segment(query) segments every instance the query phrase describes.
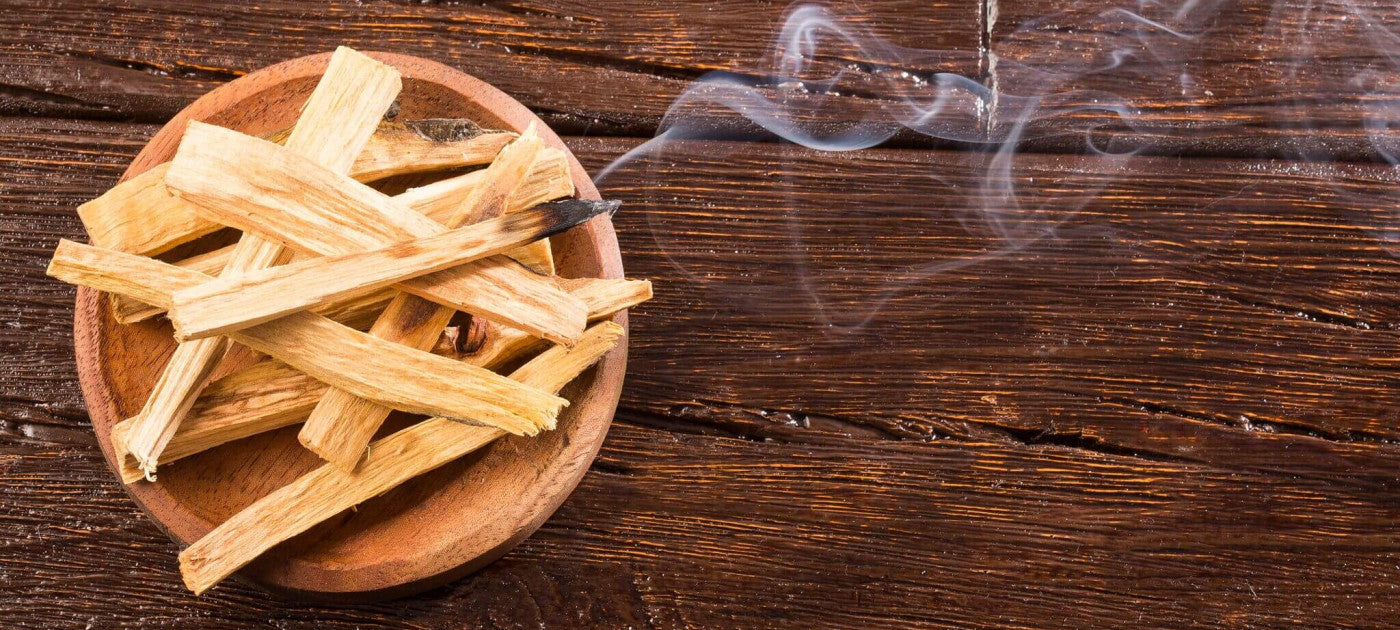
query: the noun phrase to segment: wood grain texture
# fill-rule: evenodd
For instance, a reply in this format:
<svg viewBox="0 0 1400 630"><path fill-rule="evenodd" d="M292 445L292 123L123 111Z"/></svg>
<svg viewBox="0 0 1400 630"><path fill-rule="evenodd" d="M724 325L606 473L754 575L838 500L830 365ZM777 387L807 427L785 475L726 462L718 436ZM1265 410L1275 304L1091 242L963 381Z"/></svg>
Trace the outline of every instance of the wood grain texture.
<svg viewBox="0 0 1400 630"><path fill-rule="evenodd" d="M0 606L38 624L106 623L170 627L197 622L208 628L234 628L275 618L286 627L459 627L466 618L490 627L550 626L781 627L1075 628L1132 619L1137 627L1176 628L1202 619L1255 626L1367 627L1400 613L1388 595L1397 557L1386 529L1397 515L1380 485L1374 500L1358 500L1353 489L1318 480L1045 447L955 441L897 442L793 427L787 439L764 442L638 426L624 413L594 469L556 518L504 560L463 581L419 597L381 605L323 607L283 603L235 583L199 599L171 594L179 578L173 564L148 561L177 550L130 508L88 446L47 444L8 465L0 524L20 536L7 550L16 557ZM137 614L111 597L119 593L158 603ZM676 491L684 485L705 488L703 495Z"/></svg>
<svg viewBox="0 0 1400 630"><path fill-rule="evenodd" d="M771 96L775 34L783 22L785 2L586 3L565 1L486 3L334 2L316 6L285 0L232 9L149 0L103 3L27 0L0 21L0 82L8 86L2 111L13 114L163 120L210 87L269 63L342 44L410 53L468 69L523 101L560 132L650 136L675 98L705 72L720 71L754 83ZM1050 104L1026 149L1083 149L1083 129L1116 124L1116 115L1069 110L1118 97L1134 110L1134 145L1156 153L1378 159L1364 122L1368 116L1391 122L1396 71L1389 32L1397 28L1391 5L1381 0L1317 3L1295 0L1179 3L917 2L903 0L825 2L845 22L900 48L835 49L816 60L813 75L841 68L857 95L842 104L855 113L880 109L905 96L929 95L926 84L940 71L957 74L1010 95L1036 95L1053 85L1071 94ZM1010 99L985 99L983 116L964 129L1006 130L1020 115ZM906 90L881 87L898 72L910 72L926 83ZM169 46L168 33L181 33L187 44ZM559 85L589 85L581 91L554 89ZM1166 28L1127 16L1120 7ZM244 41L276 42L246 47Z"/></svg>
<svg viewBox="0 0 1400 630"><path fill-rule="evenodd" d="M968 426L982 423L1073 435L1079 422L1058 414L1048 400L1077 396L1098 404L1155 409L1181 416L1186 426L1214 423L1288 435L1386 443L1400 436L1400 419L1384 392L1398 384L1389 370L1399 340L1394 293L1400 267L1387 240L1398 219L1380 200L1396 186L1395 174L1388 166L1301 166L1297 163L1147 158L1121 163L1073 156L1021 155L997 181L988 181L988 155L882 150L837 155L759 145L699 142L615 171L600 189L643 211L619 214L620 228L630 235L628 264L664 286L651 310L687 314L674 320L647 318L633 345L656 344L638 360L627 403L661 413L702 400L772 410L820 411L899 435L968 434ZM575 149L603 163L626 148L604 140L580 140ZM1148 449L1155 436L1124 427L1125 446ZM1205 456L1188 442L1165 449L1163 454ZM730 259L744 261L747 273L732 273ZM827 192L840 187L842 204L831 204ZM711 366L700 379L693 365Z"/></svg>
<svg viewBox="0 0 1400 630"><path fill-rule="evenodd" d="M0 219L15 237L3 308L21 327L2 330L4 501L0 508L1 565L0 614L38 625L243 627L273 620L289 628L508 627L758 627L1041 628L1190 626L1364 628L1400 618L1391 590L1400 548L1393 532L1397 461L1391 400L1395 264L1375 236L1391 219L1377 203L1394 185L1384 169L1228 160L1139 160L1072 220L1034 255L935 276L887 302L881 314L909 324L873 323L848 342L823 338L810 305L778 319L711 296L710 290L789 280L790 263L730 268L708 250L792 253L791 234L764 222L779 197L813 224L798 252L810 250L809 276L835 322L848 324L883 287L868 270L908 269L915 251L939 257L984 250L998 239L969 232L959 222L984 174L960 154L889 150L837 157L742 143L615 172L601 187L630 208L617 217L629 272L657 279L657 298L632 316L632 363L623 407L599 459L571 500L534 537L474 576L414 598L384 604L323 607L286 603L234 582L198 600L180 594L172 546L123 496L96 452L77 392L66 325L72 290L40 276L53 239L82 235L71 207L107 183L83 175L95 170L114 178L152 126L0 119L0 155L15 161L13 191L48 204L0 199ZM1066 186L1098 187L1092 165L1079 158L1026 156L1017 181L1025 206L1059 208ZM850 201L881 209L857 235L828 202L805 194L831 182L836 177ZM635 140L569 139L575 152L593 169L634 146ZM858 177L869 169L909 175L906 197ZM367 524L381 508L371 501L346 522ZM149 602L135 612L119 596ZM937 189L930 172L956 185ZM867 246L875 233L889 249Z"/></svg>
<svg viewBox="0 0 1400 630"><path fill-rule="evenodd" d="M424 57L466 70L514 96L561 133L604 132L651 135L670 104L696 78L710 71L732 72L742 78L755 77L754 68L771 68L770 50L787 3L734 0L634 5L567 1L489 3L376 1L311 4L285 0L230 7L162 0L135 0L96 5L80 0L19 2L0 23L0 84L9 86L1 113L162 121L215 85L272 63L345 45L362 50L383 50ZM943 0L837 0L832 8L897 45L941 51L912 69L977 74L980 10L975 3ZM885 60L856 52L822 60L828 67L843 68L852 63L872 74ZM589 86L585 89L562 89L558 86Z"/></svg>
<svg viewBox="0 0 1400 630"><path fill-rule="evenodd" d="M988 36L987 84L996 86L1006 95L989 110L987 125L994 131L1008 132L1023 116L1012 95L1034 96L1056 93L1024 130L1027 150L1084 150L1084 130L1096 128L1121 142L1116 149L1159 153L1380 161L1384 149L1393 154L1396 112L1389 102L1397 96L1396 31L1399 22L1393 4L1384 0L1354 0L1318 3L1306 0L1238 0L1234 1L1154 4L1078 2L998 2ZM1121 105L1121 111L1102 111L1106 105Z"/></svg>
<svg viewBox="0 0 1400 630"><path fill-rule="evenodd" d="M286 150L334 173L347 173L365 144L396 99L402 87L400 73L389 66L344 46L334 50L316 88L302 105L285 144ZM231 345L227 339L215 337L179 343L158 378L127 438L127 447L153 482L160 454ZM291 254L282 244L252 233L243 233L236 242L226 265L220 271L220 278L231 277L284 262ZM255 106L251 112L265 111ZM218 96L206 100L219 102Z"/></svg>
<svg viewBox="0 0 1400 630"><path fill-rule="evenodd" d="M67 326L72 290L41 278L44 256L57 237L82 238L71 208L106 187L165 116L229 76L301 52L368 40L447 61L506 87L561 130L650 136L665 106L702 68L742 69L765 54L783 6L740 2L708 10L599 3L368 3L364 6L263 3L239 9L39 3L0 16L6 112L135 120L125 124L1 118L3 261L0 343L0 541L0 617L37 627L532 628L538 627L933 628L1233 627L1364 628L1396 626L1396 477L1394 347L1393 181L1384 169L1260 160L1134 160L1124 169L1061 156L1017 156L1012 171L1023 213L980 211L1002 203L973 156L877 150L856 161L772 146L672 153L611 175L602 188L628 204L618 226L630 274L657 278L658 298L633 316L632 368L621 411L599 459L568 503L530 539L474 576L413 598L372 605L311 606L284 602L233 582L199 600L179 594L173 546L119 492L93 446L75 383ZM1231 13L1203 43L1194 71L1216 95L1146 100L1153 151L1230 155L1305 151L1369 158L1354 100L1340 109L1300 110L1266 90L1299 49L1252 38L1243 25L1267 23L1257 3L1222 3ZM995 6L989 49L1013 61L1061 59L1112 34L1069 19L1043 23L1070 51L1036 48L1010 31L1072 4L863 2L870 26L905 46L955 49L966 62L945 68L1026 89L1006 65L978 64L977 19ZM1104 197L1024 252L924 275L909 269L1001 250L1007 237L1036 233L1101 184ZM1324 57L1305 96L1355 90L1339 72L1366 47L1316 38ZM592 170L637 144L635 140L569 139ZM1338 112L1339 125L1305 134L1256 122L1297 120L1299 111ZM1152 98L1167 80L1136 64L1118 89ZM1201 126L1216 110L1244 123L1244 133ZM1339 3L1313 3L1320 22L1340 25ZM387 509L371 502L345 522L364 525ZM839 219L843 205L868 209L861 228ZM250 33L295 49L246 47ZM568 34L531 45L540 26ZM909 282L888 296L884 273ZM315 550L314 534L292 542Z"/></svg>

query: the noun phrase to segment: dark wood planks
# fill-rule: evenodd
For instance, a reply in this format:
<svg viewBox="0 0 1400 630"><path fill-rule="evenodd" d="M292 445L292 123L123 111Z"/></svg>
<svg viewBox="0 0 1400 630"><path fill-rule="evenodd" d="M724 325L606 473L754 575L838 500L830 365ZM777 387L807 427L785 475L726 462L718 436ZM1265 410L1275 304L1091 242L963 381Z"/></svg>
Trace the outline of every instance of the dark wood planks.
<svg viewBox="0 0 1400 630"><path fill-rule="evenodd" d="M969 422L1051 435L1090 433L1120 446L1188 457L1252 458L1231 441L1207 450L1189 436L1229 427L1273 440L1392 441L1400 434L1391 400L1400 385L1392 368L1400 336L1395 297L1400 267L1386 236L1399 219L1380 202L1396 185L1389 167L1321 169L1299 164L1145 158L1124 162L1051 155L1020 155L1001 176L979 157L955 152L879 151L834 155L749 144L690 143L614 171L600 186L630 209L618 215L629 271L658 279L658 301L638 319L627 404L663 414L692 402L842 418L899 436L967 435ZM579 155L617 154L612 140L576 141ZM1150 425L1131 417L1136 409L1157 412Z"/></svg>
<svg viewBox="0 0 1400 630"><path fill-rule="evenodd" d="M8 542L0 612L34 626L177 627L233 628L272 624L289 628L601 627L1068 628L1112 626L1129 619L1136 628L1176 628L1205 620L1234 626L1358 628L1395 618L1399 611L1391 594L1397 558L1393 501L1366 498L1329 482L1089 453L1061 447L1029 449L992 443L844 440L840 443L770 442L682 434L633 426L624 413L593 471L554 519L510 555L476 575L423 596L380 605L330 607L281 603L234 583L200 599L178 592L171 545L128 506L94 453L32 454L0 470L8 501L0 506L0 528Z"/></svg>
<svg viewBox="0 0 1400 630"><path fill-rule="evenodd" d="M1134 131L1119 134L1125 145L1159 153L1380 160L1367 131L1368 120L1382 127L1393 126L1399 112L1390 104L1396 94L1397 15L1393 3L1380 0L1317 3L1304 0L1240 0L1224 2L1116 3L994 2L989 39L989 83L1008 95L1081 90L1046 106L1045 114L1104 104L1119 98L1130 110ZM1026 143L1026 147L1055 150L1083 149L1083 129L1098 125L1114 126L1116 114L1082 111L1073 115L1036 120L1028 129L1028 136L1050 135ZM991 128L1006 130L1021 117L1016 107L993 107ZM1393 155L1395 135L1386 129L1383 144Z"/></svg>
<svg viewBox="0 0 1400 630"><path fill-rule="evenodd" d="M112 184L155 126L92 124L61 121L0 119L0 131L6 146L0 152L0 267L3 271L4 295L0 300L0 321L4 321L4 334L0 334L0 404L5 405L8 422L1 434L42 433L52 430L67 432L73 420L86 416L76 381L71 342L73 290L44 276L45 261L60 237L86 239L74 209L103 188Z"/></svg>
<svg viewBox="0 0 1400 630"><path fill-rule="evenodd" d="M656 279L659 298L633 314L632 362L623 408L595 469L558 515L527 543L478 575L418 598L372 606L322 607L277 602L238 584L197 600L178 589L173 547L125 498L92 443L71 369L71 290L41 276L55 239L82 233L71 207L109 186L153 126L8 118L0 123L4 273L0 345L0 617L22 627L462 627L888 627L969 628L1180 627L1203 619L1236 626L1369 627L1400 616L1390 595L1397 558L1394 378L1396 264L1380 243L1391 218L1377 202L1393 184L1383 169L1222 160L1138 160L1117 166L1058 156L1021 156L1009 173L1023 213L1006 212L1009 199L983 190L987 166L968 154L882 150L843 155L743 143L684 145L615 171L601 187L627 203L617 219L629 273ZM952 265L920 278L909 267L997 250L1008 237L1027 242L1052 223L1056 234L974 266ZM638 141L573 138L569 145L595 170ZM1103 197L1070 214L1086 189ZM909 284L885 296L886 274Z"/></svg>
<svg viewBox="0 0 1400 630"><path fill-rule="evenodd" d="M772 55L787 5L767 2L610 4L565 2L484 4L388 2L308 4L284 1L227 6L159 1L104 3L26 0L0 18L0 113L159 121L220 82L266 64L344 44L416 54L460 67L504 88L566 133L651 135L674 100L708 71L728 72L799 120L831 126L839 119L911 117L903 97L927 107L935 97L936 72L946 72L998 90L999 96L980 99L963 89L953 89L952 112L923 127L955 139L1001 138L1024 113L1014 96L1070 91L1043 104L1022 145L1027 150L1083 151L1085 129L1115 125L1116 114L1076 110L1122 100L1136 129L1119 140L1152 153L1375 160L1381 157L1365 124L1386 125L1394 121L1396 20L1388 3L1377 0L1321 4L1292 0L1245 0L1238 2L1132 3L1124 10L1100 3L1003 3L878 1L833 3L831 13L868 43L886 41L894 47L842 45L830 37L817 39L818 58L803 76L778 78ZM824 77L842 71L836 98L775 87L783 79ZM754 127L725 110L716 135L752 135ZM929 139L905 132L900 141L928 146ZM1385 132L1381 147L1395 154L1393 133Z"/></svg>
<svg viewBox="0 0 1400 630"><path fill-rule="evenodd" d="M754 80L773 69L771 53L786 3L744 1L671 3L508 2L496 3L340 2L313 4L280 0L232 5L162 1L136 1L96 5L82 0L14 2L0 24L0 111L10 114L94 117L162 121L216 84L265 65L342 46L415 55L446 63L492 83L547 118L559 132L652 134L671 102L705 72L726 71ZM980 9L971 3L882 0L875 2L835 2L831 11L895 44L944 51L936 57L907 60L908 69L976 74L979 68ZM843 49L816 62L827 69L863 63L889 64L895 61Z"/></svg>

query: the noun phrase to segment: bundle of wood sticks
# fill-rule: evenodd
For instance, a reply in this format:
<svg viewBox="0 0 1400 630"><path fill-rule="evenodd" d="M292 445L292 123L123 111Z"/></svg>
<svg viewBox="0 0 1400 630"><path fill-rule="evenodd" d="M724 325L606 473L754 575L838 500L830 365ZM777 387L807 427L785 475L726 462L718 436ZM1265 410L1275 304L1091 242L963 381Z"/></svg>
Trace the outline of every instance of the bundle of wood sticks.
<svg viewBox="0 0 1400 630"><path fill-rule="evenodd" d="M179 343L140 413L116 425L110 435L125 483L155 481L158 466L255 434L300 423L299 442L325 460L322 466L250 505L180 553L181 572L188 587L201 594L267 550L340 512L506 435L530 435L553 428L565 401L556 392L613 348L624 334L620 326L602 319L651 298L649 281L556 277L548 236L616 210L617 202L576 200L565 153L544 145L533 124L521 133L484 130L465 120L385 121L402 85L397 70L347 48L339 48L292 128L264 138L190 121L174 159L131 179L78 208L92 244L60 241L48 270L50 276L110 293L115 317L125 324L167 314ZM481 168L390 196L366 184L392 176L475 167ZM237 243L169 263L159 258L228 227L242 231ZM258 363L212 382L208 379L234 342L267 356ZM489 331L465 359L454 348L462 312ZM370 443L394 409L429 418ZM536 355L507 375L494 371Z"/></svg>

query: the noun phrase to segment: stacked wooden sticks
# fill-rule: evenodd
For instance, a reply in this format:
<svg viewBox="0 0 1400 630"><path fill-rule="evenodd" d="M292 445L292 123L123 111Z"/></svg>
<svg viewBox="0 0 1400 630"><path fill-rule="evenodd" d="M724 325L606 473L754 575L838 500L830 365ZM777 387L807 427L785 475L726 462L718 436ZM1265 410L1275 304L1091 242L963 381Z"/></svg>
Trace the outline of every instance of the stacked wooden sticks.
<svg viewBox="0 0 1400 630"><path fill-rule="evenodd" d="M619 325L595 321L651 298L647 281L557 278L547 237L618 208L616 203L569 199L574 192L563 151L544 146L533 126L520 134L484 131L462 120L393 125L383 120L402 86L395 69L341 47L291 129L266 140L191 121L173 160L119 185L78 209L94 245L61 240L48 271L56 278L111 293L118 321L135 322L167 312L179 343L140 414L115 425L111 436L125 482L155 481L156 467L244 437L304 421L298 439L328 463L247 507L180 554L182 574L192 591L203 592L271 547L366 499L509 434L528 435L552 428L565 401L554 393L613 348L623 335ZM459 361L440 341L459 310L493 326L484 348ZM362 183L400 174L473 166L486 167L390 197ZM152 257L227 227L243 231L238 243L170 264ZM208 377L234 341L271 358L211 383ZM430 417L374 443L370 439L395 409ZM492 369L544 350L507 377Z"/></svg>

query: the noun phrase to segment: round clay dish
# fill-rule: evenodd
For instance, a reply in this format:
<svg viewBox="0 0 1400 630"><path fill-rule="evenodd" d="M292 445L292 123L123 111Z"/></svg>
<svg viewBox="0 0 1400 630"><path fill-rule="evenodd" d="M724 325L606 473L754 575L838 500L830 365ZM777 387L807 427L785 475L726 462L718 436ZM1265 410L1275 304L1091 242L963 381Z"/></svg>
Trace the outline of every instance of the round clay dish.
<svg viewBox="0 0 1400 630"><path fill-rule="evenodd" d="M619 397L626 361L625 342L561 393L572 402L560 417L558 429L534 438L509 438L408 482L277 547L237 575L280 594L309 599L362 601L407 595L459 578L498 558L537 529L576 487L603 441ZM296 442L297 425L229 444L161 467L158 482L126 485L128 493L174 541L187 546L246 505L322 463ZM78 372L94 428L109 466L116 470L108 434L115 423L138 412L174 346L169 325L163 318L134 325L118 325L104 294L80 288L77 298L74 327ZM188 120L199 120L260 136L290 126L327 65L329 53L295 59L251 73L208 93L178 114L152 138L124 174L124 180L172 158ZM403 73L398 119L468 118L487 128L521 130L536 117L518 102L488 84L441 64L409 56L369 53ZM557 268L562 277L622 278L620 254L610 220L602 217L553 238ZM581 164L569 153L572 176L580 198L599 198ZM557 136L539 121L546 143L569 152ZM405 419L391 419L385 431L404 426ZM625 313L612 318L625 326Z"/></svg>

